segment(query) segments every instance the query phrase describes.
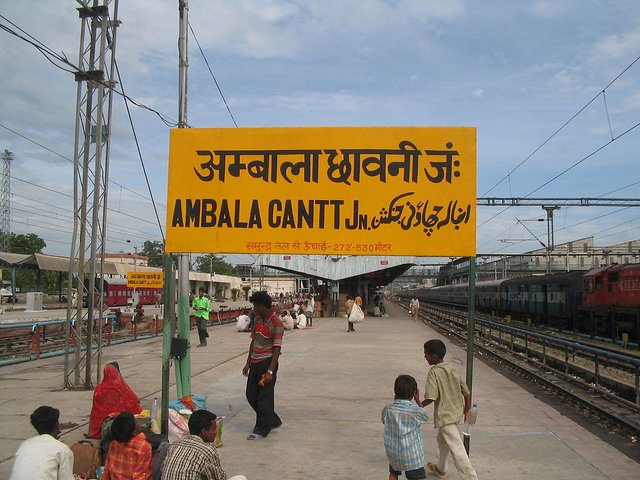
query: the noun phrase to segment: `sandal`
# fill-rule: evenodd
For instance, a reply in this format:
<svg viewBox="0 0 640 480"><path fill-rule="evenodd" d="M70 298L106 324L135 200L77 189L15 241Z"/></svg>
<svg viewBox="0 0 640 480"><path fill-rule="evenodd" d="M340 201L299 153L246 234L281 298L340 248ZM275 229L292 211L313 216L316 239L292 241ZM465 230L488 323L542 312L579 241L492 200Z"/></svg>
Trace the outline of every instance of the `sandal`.
<svg viewBox="0 0 640 480"><path fill-rule="evenodd" d="M427 467L431 474L432 474L439 478L444 478L446 477L446 473L439 470L436 464L429 462L428 461L427 466Z"/></svg>
<svg viewBox="0 0 640 480"><path fill-rule="evenodd" d="M247 440L257 440L265 438L262 435L253 433L247 436Z"/></svg>

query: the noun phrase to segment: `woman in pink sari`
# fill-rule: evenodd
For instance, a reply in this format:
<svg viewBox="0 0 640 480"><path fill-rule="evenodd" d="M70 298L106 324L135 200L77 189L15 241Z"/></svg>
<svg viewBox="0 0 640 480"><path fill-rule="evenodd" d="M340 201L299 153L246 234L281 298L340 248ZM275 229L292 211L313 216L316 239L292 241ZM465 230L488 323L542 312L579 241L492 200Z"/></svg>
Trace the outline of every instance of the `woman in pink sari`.
<svg viewBox="0 0 640 480"><path fill-rule="evenodd" d="M90 417L90 423L89 438L101 439L101 426L104 420L112 414L118 415L123 412L130 412L133 414L139 414L142 410L139 399L133 391L126 383L119 371L116 364L108 364L104 367L103 374L103 380L94 390L92 407Z"/></svg>

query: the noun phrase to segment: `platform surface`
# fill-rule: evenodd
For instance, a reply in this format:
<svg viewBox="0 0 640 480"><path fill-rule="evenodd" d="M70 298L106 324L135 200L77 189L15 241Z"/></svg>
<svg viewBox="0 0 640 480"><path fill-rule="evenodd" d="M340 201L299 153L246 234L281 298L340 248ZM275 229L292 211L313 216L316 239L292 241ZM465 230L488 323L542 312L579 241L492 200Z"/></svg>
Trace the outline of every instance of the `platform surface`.
<svg viewBox="0 0 640 480"><path fill-rule="evenodd" d="M248 333L238 333L232 324L211 327L208 348L192 348L192 393L208 395L208 409L225 418L223 434L224 446L218 450L227 475L244 474L250 480L291 479L361 479L388 478L380 413L385 403L393 400L393 381L398 374L413 374L422 390L429 367L423 356L423 342L433 338L442 338L448 349L446 360L459 362L464 377L466 351L424 324L413 321L406 310L387 302L390 318L367 317L352 333L347 333L345 318L315 318L313 328L286 332L276 388L276 410L284 422L282 428L260 441L245 440L254 425L254 413L245 400L245 379L241 374L250 340ZM640 456L630 457L595 433L543 398L539 398L476 357L473 367L473 400L479 404L479 416L471 436L471 459L480 479L509 480L513 479L622 480L640 477ZM66 425L60 440L70 443L82 439L87 430L93 391L67 391L62 389L64 357L53 358L0 367L0 479L9 478L14 454L21 441L35 434L27 416L40 405L51 405L61 410L61 422ZM161 337L103 348L103 363L117 360L127 381L141 399L143 406L149 408L161 389ZM427 461L437 459L437 446L432 423L422 428ZM450 460L448 478L460 478ZM170 395L175 398L175 376L172 370ZM192 331L192 344L197 344L197 332Z"/></svg>

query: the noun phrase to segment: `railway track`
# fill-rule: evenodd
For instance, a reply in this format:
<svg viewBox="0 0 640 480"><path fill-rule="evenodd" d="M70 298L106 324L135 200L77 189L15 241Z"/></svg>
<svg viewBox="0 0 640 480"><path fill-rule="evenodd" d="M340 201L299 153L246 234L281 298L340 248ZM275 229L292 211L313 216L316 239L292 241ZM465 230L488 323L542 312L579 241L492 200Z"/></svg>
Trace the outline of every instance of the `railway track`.
<svg viewBox="0 0 640 480"><path fill-rule="evenodd" d="M579 354L580 350L576 348L572 356L562 355L550 348L534 348L526 337L534 334L523 329L520 338L514 338L519 329L510 326L508 339L499 338L493 334L486 335L486 327L476 325L476 336L474 340L474 349L482 354L483 358L489 358L528 379L540 387L562 397L564 401L575 406L578 412L596 417L600 423L626 436L634 443L640 441L640 388L638 377L638 355L626 355L628 362L626 366L619 351L612 352L602 351L616 358L616 368L608 366L595 369L596 382L592 370L584 365L587 360ZM467 338L465 315L458 310L440 314L425 313L427 309L421 308L420 316L422 321L465 342ZM628 399L630 389L636 398ZM552 340L559 341L553 337L548 337L551 345ZM596 350L592 346L585 349ZM407 303L401 303L407 309Z"/></svg>

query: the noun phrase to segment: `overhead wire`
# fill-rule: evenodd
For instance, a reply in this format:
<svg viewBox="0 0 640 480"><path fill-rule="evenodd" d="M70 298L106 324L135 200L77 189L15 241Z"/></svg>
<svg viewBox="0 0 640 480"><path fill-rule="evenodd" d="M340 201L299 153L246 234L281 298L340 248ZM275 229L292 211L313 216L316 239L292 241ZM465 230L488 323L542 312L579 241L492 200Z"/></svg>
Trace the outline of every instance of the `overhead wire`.
<svg viewBox="0 0 640 480"><path fill-rule="evenodd" d="M73 164L73 160L32 139L27 136L16 131L5 125L0 123L0 127L1 127L33 144L38 146L51 153L72 164ZM109 183L117 186L123 189L148 201L152 199L143 195L137 191L109 178ZM166 205L158 203L161 207L166 208Z"/></svg>
<svg viewBox="0 0 640 480"><path fill-rule="evenodd" d="M84 73L81 68L69 61L66 57L59 54L21 28L0 13L0 18L6 21L29 37L29 38L19 34L5 25L0 24L1 29L32 45L50 61L56 67L68 73ZM157 115L164 124L169 127L175 127L179 124L169 117L156 110L129 97L126 99L138 107L149 111ZM111 90L115 93L122 96L126 96L124 92L118 90L107 81L95 81L98 83ZM72 69L70 70L55 63L55 61L68 66Z"/></svg>
<svg viewBox="0 0 640 480"><path fill-rule="evenodd" d="M189 21L188 25L191 32L201 54L212 78L224 103L225 106L235 126L235 127L239 127L232 113L225 97L207 59L195 33Z"/></svg>
<svg viewBox="0 0 640 480"><path fill-rule="evenodd" d="M577 117L613 84L636 63L640 60L640 54L599 92L555 131L535 149L508 173L488 190L487 192L482 195L483 197L488 195L491 191L508 178L541 149L559 133Z"/></svg>
<svg viewBox="0 0 640 480"><path fill-rule="evenodd" d="M48 191L54 193L73 199L73 195L66 193L47 187L38 184L15 176L10 174L9 178L31 185L35 187L43 189ZM112 213L126 216L136 220L142 222L148 223L155 226L156 223L144 218L133 215L128 213L115 210L113 208L107 207L108 211L112 212Z"/></svg>
<svg viewBox="0 0 640 480"><path fill-rule="evenodd" d="M165 237L153 194L150 184L146 169L140 148L135 127L128 104L128 102L125 95L124 102L135 143L145 180L152 204L163 243L165 242ZM124 93L124 87L117 62L115 62L115 67L119 82Z"/></svg>
<svg viewBox="0 0 640 480"><path fill-rule="evenodd" d="M594 155L599 152L618 139L624 136L637 128L640 124L640 121L616 137L608 141L568 167L564 170L556 175L552 178L523 196L523 198L527 198L547 185L593 156ZM477 228L480 228L506 211L514 207L512 206L507 206L478 226Z"/></svg>

